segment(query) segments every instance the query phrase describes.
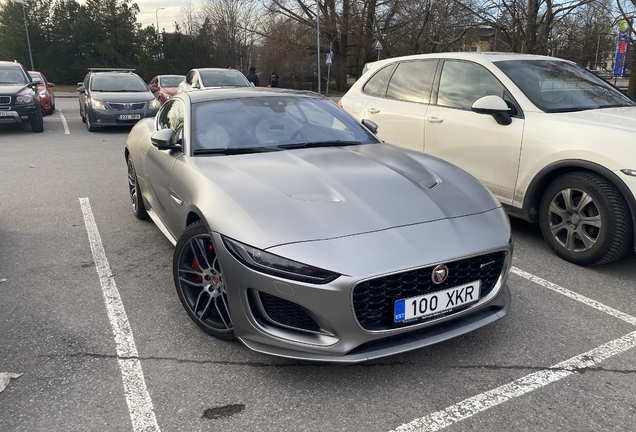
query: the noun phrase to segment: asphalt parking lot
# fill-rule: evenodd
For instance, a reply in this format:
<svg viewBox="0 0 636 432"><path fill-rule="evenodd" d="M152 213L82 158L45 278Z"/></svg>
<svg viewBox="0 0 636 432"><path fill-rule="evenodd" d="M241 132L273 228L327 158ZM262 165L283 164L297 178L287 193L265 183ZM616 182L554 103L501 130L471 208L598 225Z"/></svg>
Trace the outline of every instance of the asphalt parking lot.
<svg viewBox="0 0 636 432"><path fill-rule="evenodd" d="M0 394L0 431L428 431L444 429L450 431L560 431L633 430L636 416L636 282L636 254L604 267L581 268L555 257L544 242L538 227L513 219L515 246L511 279L512 305L508 317L467 335L420 350L354 366L338 366L300 362L254 353L237 342L220 341L206 335L190 320L178 300L172 280L172 245L152 222L136 220L130 208L123 148L128 129L111 129L89 134L79 116L77 98L58 98L56 114L44 118L44 134L31 133L28 125L0 127L0 281L0 327L0 373L19 373Z"/></svg>

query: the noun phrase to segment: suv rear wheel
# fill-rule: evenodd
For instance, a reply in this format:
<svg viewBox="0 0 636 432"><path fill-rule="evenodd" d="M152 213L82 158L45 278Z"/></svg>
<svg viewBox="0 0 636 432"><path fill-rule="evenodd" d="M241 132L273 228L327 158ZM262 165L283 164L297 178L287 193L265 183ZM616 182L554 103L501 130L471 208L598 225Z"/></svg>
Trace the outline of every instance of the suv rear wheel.
<svg viewBox="0 0 636 432"><path fill-rule="evenodd" d="M623 196L611 182L600 175L588 172L572 172L556 178L545 191L540 204L539 222L543 236L557 255L564 259L579 265L601 265L617 260L626 254L633 243L633 232L630 214Z"/></svg>

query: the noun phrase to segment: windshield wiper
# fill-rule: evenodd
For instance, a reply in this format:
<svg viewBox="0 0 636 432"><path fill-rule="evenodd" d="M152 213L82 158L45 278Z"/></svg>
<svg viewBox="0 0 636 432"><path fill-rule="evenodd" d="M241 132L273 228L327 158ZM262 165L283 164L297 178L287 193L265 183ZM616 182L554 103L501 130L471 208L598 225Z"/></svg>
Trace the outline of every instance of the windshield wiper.
<svg viewBox="0 0 636 432"><path fill-rule="evenodd" d="M570 108L550 109L546 110L547 113L560 113L577 112L594 109L597 107L572 107Z"/></svg>
<svg viewBox="0 0 636 432"><path fill-rule="evenodd" d="M350 141L336 140L334 141L328 141L308 142L304 143L284 144L277 146L278 148L287 149L307 148L326 147L343 146L360 145L364 143L357 141Z"/></svg>
<svg viewBox="0 0 636 432"><path fill-rule="evenodd" d="M631 105L617 104L608 104L606 105L601 105L597 107L598 109L607 108L624 107L629 106Z"/></svg>
<svg viewBox="0 0 636 432"><path fill-rule="evenodd" d="M257 153L266 152L279 151L279 149L275 147L230 147L226 148L199 149L193 151L193 155L211 155L215 154L226 155L233 155L242 154Z"/></svg>

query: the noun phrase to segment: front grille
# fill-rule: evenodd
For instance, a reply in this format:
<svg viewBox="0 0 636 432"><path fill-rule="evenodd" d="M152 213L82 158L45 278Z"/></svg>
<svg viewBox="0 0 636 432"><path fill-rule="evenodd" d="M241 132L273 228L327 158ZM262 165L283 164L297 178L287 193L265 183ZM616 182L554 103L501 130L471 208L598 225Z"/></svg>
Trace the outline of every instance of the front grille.
<svg viewBox="0 0 636 432"><path fill-rule="evenodd" d="M11 102L11 97L9 96L0 96L0 104L10 104Z"/></svg>
<svg viewBox="0 0 636 432"><path fill-rule="evenodd" d="M259 291L259 296L265 312L270 320L281 325L314 332L320 331L320 328L314 319L310 317L304 309L295 303L289 301L263 292Z"/></svg>
<svg viewBox="0 0 636 432"><path fill-rule="evenodd" d="M139 110L144 108L145 106L145 102L135 103L110 103L109 101L108 106L113 110L126 111Z"/></svg>
<svg viewBox="0 0 636 432"><path fill-rule="evenodd" d="M369 280L355 286L353 292L353 301L355 313L360 324L367 330L386 330L425 322L427 319L411 321L404 323L394 323L394 304L396 300L403 299L449 288L478 280L481 280L481 297L488 295L494 287L501 273L505 258L505 252L496 252L451 262L445 263L449 270L448 278L442 283L438 285L433 283L431 277L434 266L414 270ZM428 320L441 317L439 315L432 317L428 317Z"/></svg>

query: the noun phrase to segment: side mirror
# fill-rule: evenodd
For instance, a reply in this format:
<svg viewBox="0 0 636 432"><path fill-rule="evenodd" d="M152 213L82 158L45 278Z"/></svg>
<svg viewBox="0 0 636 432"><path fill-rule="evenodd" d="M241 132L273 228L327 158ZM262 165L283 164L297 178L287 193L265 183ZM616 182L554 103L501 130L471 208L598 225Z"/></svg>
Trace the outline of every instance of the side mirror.
<svg viewBox="0 0 636 432"><path fill-rule="evenodd" d="M474 102L471 108L475 113L492 115L499 125L508 125L512 123L512 119L509 112L509 108L505 101L500 96L490 95L481 98Z"/></svg>
<svg viewBox="0 0 636 432"><path fill-rule="evenodd" d="M377 134L378 126L375 122L372 121L367 119L363 119L361 123L374 134Z"/></svg>
<svg viewBox="0 0 636 432"><path fill-rule="evenodd" d="M81 87L85 84L82 82L78 82L77 85L79 87Z"/></svg>
<svg viewBox="0 0 636 432"><path fill-rule="evenodd" d="M155 132L151 135L151 143L160 150L182 150L182 146L180 145L171 144L173 136L173 130L169 129L162 129Z"/></svg>
<svg viewBox="0 0 636 432"><path fill-rule="evenodd" d="M83 87L81 87L76 90L79 93L85 94L86 92L85 88Z"/></svg>
<svg viewBox="0 0 636 432"><path fill-rule="evenodd" d="M155 93L159 91L159 90L156 86L152 86L150 89L152 93Z"/></svg>
<svg viewBox="0 0 636 432"><path fill-rule="evenodd" d="M55 84L50 82L48 84L49 89L50 88L55 87Z"/></svg>

